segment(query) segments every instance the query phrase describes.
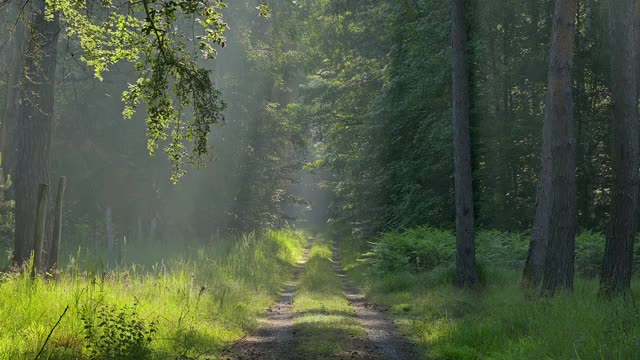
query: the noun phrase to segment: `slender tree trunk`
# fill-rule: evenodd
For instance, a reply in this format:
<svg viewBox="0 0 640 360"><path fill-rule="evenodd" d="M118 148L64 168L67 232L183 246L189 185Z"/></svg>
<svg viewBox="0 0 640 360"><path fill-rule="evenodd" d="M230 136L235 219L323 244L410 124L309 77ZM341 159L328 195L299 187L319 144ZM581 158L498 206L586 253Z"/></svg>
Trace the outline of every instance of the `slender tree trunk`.
<svg viewBox="0 0 640 360"><path fill-rule="evenodd" d="M150 246L154 245L156 241L157 223L158 219L154 214L151 218L149 226L148 238L148 242Z"/></svg>
<svg viewBox="0 0 640 360"><path fill-rule="evenodd" d="M54 228L53 232L51 253L49 259L49 269L57 269L59 265L59 250L61 246L62 228L62 217L63 203L64 193L66 186L66 177L62 176L59 180L59 183L55 206L55 211Z"/></svg>
<svg viewBox="0 0 640 360"><path fill-rule="evenodd" d="M112 211L111 207L107 207L105 211L105 229L107 249L106 260L107 264L111 264L114 259L114 245L115 237L113 227L112 215Z"/></svg>
<svg viewBox="0 0 640 360"><path fill-rule="evenodd" d="M34 253L33 264L31 275L32 279L38 273L43 270L43 266L45 263L43 260L43 248L45 235L47 212L47 203L49 188L48 184L39 184L35 221L34 244L33 255Z"/></svg>
<svg viewBox="0 0 640 360"><path fill-rule="evenodd" d="M49 154L54 105L54 81L56 69L57 39L59 30L57 14L52 21L45 21L45 0L32 0L31 22L26 25L27 49L24 59L25 64L24 68L25 72L21 88L20 109L18 124L17 162L15 179L16 187L16 204L15 217L16 221L14 263L21 264L28 258L33 245L36 201L39 184L49 184Z"/></svg>
<svg viewBox="0 0 640 360"><path fill-rule="evenodd" d="M611 64L611 85L613 104L613 139L612 143L613 175L613 191L610 220L607 235L600 285L602 294L609 296L627 292L630 287L632 272L634 238L637 230L636 212L638 199L639 167L637 100L637 72L634 25L636 14L635 0L610 0L609 20L610 24Z"/></svg>
<svg viewBox="0 0 640 360"><path fill-rule="evenodd" d="M452 0L452 74L454 154L455 191L456 213L456 246L457 250L456 263L456 285L459 287L475 285L478 281L475 255L474 212L472 180L470 134L469 119L469 89L466 56L466 33L464 9L464 0Z"/></svg>

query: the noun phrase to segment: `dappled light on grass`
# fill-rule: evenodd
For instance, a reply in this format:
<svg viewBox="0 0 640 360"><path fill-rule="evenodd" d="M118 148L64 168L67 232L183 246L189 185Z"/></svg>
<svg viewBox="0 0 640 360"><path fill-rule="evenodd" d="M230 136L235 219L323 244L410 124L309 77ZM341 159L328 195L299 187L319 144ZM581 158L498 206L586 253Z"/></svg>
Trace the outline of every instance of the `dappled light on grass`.
<svg viewBox="0 0 640 360"><path fill-rule="evenodd" d="M436 242L451 239L440 234L430 238L430 228L382 237L382 241L392 241L400 236L410 237L421 231L419 239L402 239L401 244L388 246L390 253L385 257L399 259L414 253L414 261L396 262L398 268L386 270L379 269L376 263L358 261L370 246L357 241L343 242L340 251L346 267L351 264L348 274L367 290L369 301L388 307L402 331L420 346L423 356L428 359L629 359L637 357L640 335L640 309L633 300L639 290L636 286L628 299L603 300L597 298L598 282L593 276L595 259L602 257L602 236L594 233L583 233L578 238L576 266L579 274L573 292L562 292L551 298L540 298L537 290L525 291L520 287L522 251L526 251L525 240L520 234L505 234L493 231L480 233L478 241L478 255L484 287L478 290L461 290L453 287L453 267L446 261L425 270L415 269L415 257L420 254L403 251L415 249L443 249L436 244L415 246L403 246L421 241Z"/></svg>
<svg viewBox="0 0 640 360"><path fill-rule="evenodd" d="M331 261L332 253L328 240L320 238L312 247L304 272L301 277L299 288L294 299L294 309L297 314L294 320L296 335L299 339L299 352L311 359L321 359L337 355L346 350L350 342L354 339L363 338L365 334L363 328L356 319L347 299L344 294L341 281L333 269Z"/></svg>
<svg viewBox="0 0 640 360"><path fill-rule="evenodd" d="M268 232L263 235L252 234L226 241L233 243L224 257L206 248L193 258L172 260L151 272L137 272L134 267L107 273L90 273L71 268L61 273L59 281L45 280L40 277L33 280L22 274L3 274L0 289L0 358L12 359L29 358L35 356L51 328L66 305L70 306L69 314L63 319L46 348L45 355L51 359L88 358L83 328L84 321L81 316L89 316L105 306L114 306L118 309L136 304L139 318L146 324L157 321L157 332L150 343L151 357L172 358L183 356L196 357L206 355L213 356L231 341L238 339L256 326L256 318L273 300L301 255L305 240L301 233L283 230L278 232Z"/></svg>

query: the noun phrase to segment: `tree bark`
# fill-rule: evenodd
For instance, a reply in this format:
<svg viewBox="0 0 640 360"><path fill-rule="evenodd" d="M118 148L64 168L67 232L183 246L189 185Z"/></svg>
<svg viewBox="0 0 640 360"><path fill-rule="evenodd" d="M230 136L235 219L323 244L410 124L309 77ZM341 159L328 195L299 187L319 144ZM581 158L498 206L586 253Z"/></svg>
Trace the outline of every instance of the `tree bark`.
<svg viewBox="0 0 640 360"><path fill-rule="evenodd" d="M611 86L613 105L612 139L613 179L612 199L610 217L601 276L600 289L602 294L609 296L625 293L629 290L631 284L634 240L637 229L636 213L637 209L639 176L638 171L640 164L639 157L637 103L637 69L634 25L636 14L636 0L610 0L609 20L610 24L611 64Z"/></svg>
<svg viewBox="0 0 640 360"><path fill-rule="evenodd" d="M62 229L62 219L63 201L64 193L66 186L66 177L62 176L59 180L59 183L55 206L55 214L53 235L51 253L49 259L49 269L56 269L59 264L59 250L61 245Z"/></svg>
<svg viewBox="0 0 640 360"><path fill-rule="evenodd" d="M543 293L552 295L559 289L573 289L575 250L575 236L577 224L576 193L576 148L574 136L574 111L572 89L572 73L576 26L575 22L577 7L576 0L557 0L555 8L550 56L550 62L544 128L544 142L547 149L546 160L550 178L542 183L547 189L547 213L542 213L541 216L548 216L548 232L542 236L547 239L542 286Z"/></svg>
<svg viewBox="0 0 640 360"><path fill-rule="evenodd" d="M16 185L15 236L14 263L21 264L26 261L33 246L36 200L38 184L49 184L49 154L54 105L54 81L56 69L57 39L59 30L57 13L52 21L45 21L45 0L33 0L30 4L32 8L31 22L27 26L27 50L24 56L25 72L22 80L18 126L17 160L15 181Z"/></svg>
<svg viewBox="0 0 640 360"><path fill-rule="evenodd" d="M112 211L111 207L107 207L105 213L105 229L107 249L106 260L107 264L111 264L114 259L114 245L115 237L113 228L112 215Z"/></svg>
<svg viewBox="0 0 640 360"><path fill-rule="evenodd" d="M475 254L474 214L472 179L471 156L469 114L469 90L466 53L466 44L467 40L463 0L452 0L452 84L453 106L454 167L456 214L456 285L459 287L476 285L478 281Z"/></svg>
<svg viewBox="0 0 640 360"><path fill-rule="evenodd" d="M33 278L38 272L42 270L44 264L43 257L43 248L45 235L47 212L47 203L49 187L47 184L40 184L38 192L36 215L35 219L34 246L33 252L34 256L33 261L33 266L31 270L31 277Z"/></svg>
<svg viewBox="0 0 640 360"><path fill-rule="evenodd" d="M558 288L573 288L575 238L577 217L576 210L576 150L574 136L574 113L572 87L573 54L575 43L575 20L577 8L576 0L557 0L555 5L548 77L548 82L543 131L543 144L541 160L541 169L536 198L536 210L533 230L522 282L523 287L536 287L542 282L543 292L553 295Z"/></svg>
<svg viewBox="0 0 640 360"><path fill-rule="evenodd" d="M3 155L3 166L5 174L13 176L15 171L16 159L16 137L17 119L19 107L20 86L23 76L23 55L25 44L25 29L22 20L18 19L15 31L15 38L13 45L12 51L7 51L7 56L8 72L6 88L6 96L2 116L2 121L0 125L0 151Z"/></svg>

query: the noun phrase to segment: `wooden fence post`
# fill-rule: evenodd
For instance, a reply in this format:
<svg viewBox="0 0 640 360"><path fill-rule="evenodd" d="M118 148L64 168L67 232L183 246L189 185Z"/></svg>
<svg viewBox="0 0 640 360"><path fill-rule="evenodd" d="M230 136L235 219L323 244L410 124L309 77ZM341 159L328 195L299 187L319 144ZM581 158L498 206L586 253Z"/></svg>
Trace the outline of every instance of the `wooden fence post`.
<svg viewBox="0 0 640 360"><path fill-rule="evenodd" d="M49 187L47 184L40 184L38 195L37 204L34 249L34 258L31 276L34 278L37 273L41 268L42 256L42 251L45 233L47 203Z"/></svg>
<svg viewBox="0 0 640 360"><path fill-rule="evenodd" d="M53 270L58 269L59 250L61 245L62 227L62 218L63 200L64 194L66 187L66 177L62 176L59 180L59 184L58 189L55 206L55 214L53 236L52 253L50 257L50 261L49 268Z"/></svg>

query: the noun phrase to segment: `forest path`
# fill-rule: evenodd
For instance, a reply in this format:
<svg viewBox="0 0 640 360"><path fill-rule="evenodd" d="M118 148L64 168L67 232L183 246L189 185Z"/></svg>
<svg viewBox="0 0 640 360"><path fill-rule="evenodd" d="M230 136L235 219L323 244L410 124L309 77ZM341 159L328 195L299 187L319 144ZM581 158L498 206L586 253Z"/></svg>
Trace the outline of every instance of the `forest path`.
<svg viewBox="0 0 640 360"><path fill-rule="evenodd" d="M373 305L366 302L365 295L351 285L341 266L338 253L337 241L332 243L333 257L333 265L336 272L340 278L347 298L351 307L355 312L357 319L365 330L367 339L376 348L371 352L376 354L376 358L391 360L417 359L415 346L401 335L394 323Z"/></svg>
<svg viewBox="0 0 640 360"><path fill-rule="evenodd" d="M336 244L325 242L325 244L309 245L305 250L303 259L295 270L291 281L286 287L278 301L268 309L257 331L253 334L244 338L232 346L222 359L231 360L310 360L314 359L341 360L383 360L410 360L417 359L412 345L399 334L394 324L375 308L366 302L363 294L351 286L340 265ZM317 289L313 288L319 281L324 284Z"/></svg>
<svg viewBox="0 0 640 360"><path fill-rule="evenodd" d="M262 359L267 360L279 360L296 359L292 355L292 350L296 348L293 326L293 299L300 276L303 271L308 258L309 252L313 244L313 239L306 247L304 251L302 260L298 263L294 271L291 281L287 284L278 301L271 306L267 311L264 319L255 333L242 339L231 347L228 354L221 359L236 360Z"/></svg>

